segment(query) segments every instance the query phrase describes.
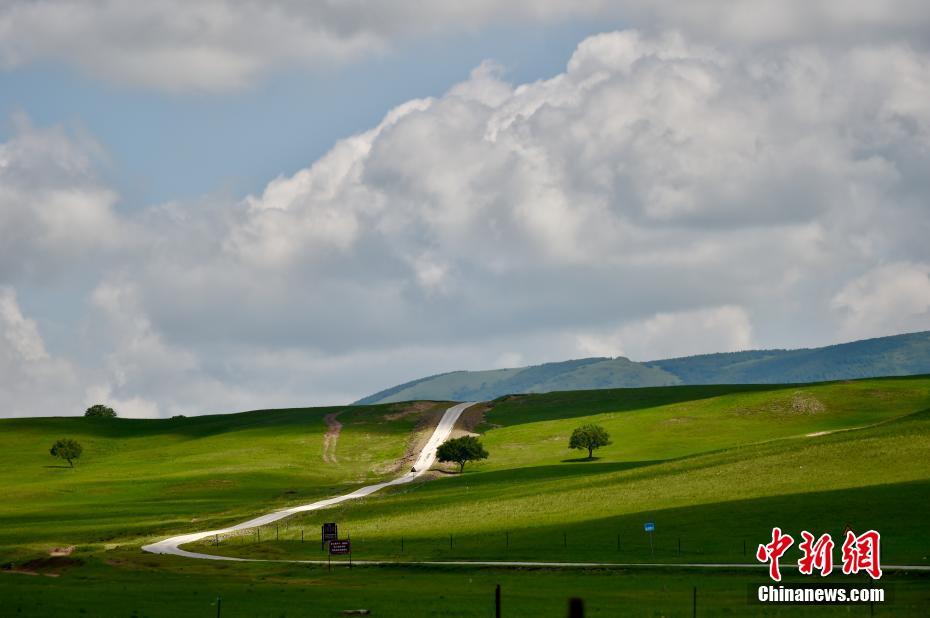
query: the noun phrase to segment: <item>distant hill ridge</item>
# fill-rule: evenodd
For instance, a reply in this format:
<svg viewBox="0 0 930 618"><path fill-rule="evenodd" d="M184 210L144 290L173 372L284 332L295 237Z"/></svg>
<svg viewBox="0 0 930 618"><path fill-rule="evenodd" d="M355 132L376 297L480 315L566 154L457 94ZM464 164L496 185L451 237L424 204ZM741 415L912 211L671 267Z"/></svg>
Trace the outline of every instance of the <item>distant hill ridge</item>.
<svg viewBox="0 0 930 618"><path fill-rule="evenodd" d="M384 390L359 400L356 405L416 400L489 400L506 394L688 384L772 383L798 383L889 376L930 374L930 331L919 332L857 341L818 348L757 350L699 355L643 362L635 362L623 357L578 359L517 368L477 371L457 371L425 377Z"/></svg>

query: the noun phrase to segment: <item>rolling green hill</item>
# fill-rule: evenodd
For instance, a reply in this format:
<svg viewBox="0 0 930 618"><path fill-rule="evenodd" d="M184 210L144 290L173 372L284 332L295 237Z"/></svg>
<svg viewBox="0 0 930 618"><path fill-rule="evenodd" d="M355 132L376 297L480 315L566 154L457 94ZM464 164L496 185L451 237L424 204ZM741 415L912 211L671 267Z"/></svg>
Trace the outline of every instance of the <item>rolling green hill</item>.
<svg viewBox="0 0 930 618"><path fill-rule="evenodd" d="M686 384L763 384L800 383L888 376L920 375L930 373L930 331L858 341L819 348L791 350L760 350L702 355L638 363L625 358L592 358L551 363L529 367L483 371L461 371L437 375L402 384L361 399L356 404L368 404L429 399L444 399L462 401L485 401L508 394Z"/></svg>
<svg viewBox="0 0 930 618"><path fill-rule="evenodd" d="M169 532L201 529L205 526L240 521L261 510L311 501L371 481L394 475L418 424L429 415L438 415L446 405L393 405L389 406L286 409L158 420L70 418L25 418L0 420L0 482L5 498L0 505L0 561L57 546L79 545L97 547L132 542ZM84 454L73 469L48 455L49 446L60 437L76 438L84 447ZM332 413L343 426L334 449L335 460L324 462L325 416Z"/></svg>
<svg viewBox="0 0 930 618"><path fill-rule="evenodd" d="M460 371L437 375L401 385L359 400L357 404L383 403L404 401L441 399L459 401L482 401L513 393L526 393L607 388L619 386L636 387L673 385L681 383L677 377L658 367L648 367L624 358L588 358L514 369L505 369L481 371Z"/></svg>
<svg viewBox="0 0 930 618"><path fill-rule="evenodd" d="M856 379L883 376L916 375L930 373L930 331L864 340L819 348L791 350L768 350L704 355L650 362L646 366L661 368L679 377L683 383L694 384L705 383L782 383Z"/></svg>
<svg viewBox="0 0 930 618"><path fill-rule="evenodd" d="M753 562L755 558L742 554L744 540L752 547L778 524L787 530L813 529L839 536L845 525L882 531L885 562L930 565L930 534L925 527L925 507L930 497L930 377L916 377L802 385L695 386L567 392L507 397L492 404L479 431L491 457L485 462L470 464L466 474L400 490L295 519L294 525L315 528L323 518L338 520L351 534L361 558L483 559L609 561ZM566 446L573 427L588 423L599 423L609 431L615 443L597 452L596 461L584 461ZM293 538L275 543L232 543L219 551L245 556L296 557L307 552ZM661 531L654 559L642 523L652 519Z"/></svg>
<svg viewBox="0 0 930 618"><path fill-rule="evenodd" d="M584 596L591 616L690 614L692 588L699 588L701 615L741 615L748 585L761 582L759 572L694 572L673 565L691 562L752 563L755 544L766 540L775 524L796 535L802 529L839 535L844 527L881 530L883 564L930 564L930 535L925 526L930 496L930 376L797 385L700 385L559 392L504 397L485 405L477 428L491 458L468 466L465 473L398 487L320 512L297 515L252 535L193 545L197 550L252 558L311 560L322 558L316 535L323 520L339 522L341 535L351 536L355 560L524 560L659 563L673 567L578 571L406 566L336 569L304 564L202 561L140 553L139 545L158 538L242 520L278 507L342 492L392 474L423 419L447 407L443 403L265 411L161 421L66 419L20 419L0 422L0 476L5 492L0 508L0 563L16 565L0 576L0 615L122 615L153 616L216 615L215 597L223 598L223 616L339 615L345 609L370 608L378 617L487 616L495 585L502 584L507 615L563 616L567 596ZM890 616L923 615L930 600L928 578L918 573L889 573L882 583L894 587L894 604L879 611ZM589 462L566 446L573 427L592 422L605 426L614 441ZM46 454L52 439L73 436L85 444L85 457L74 470L62 468ZM343 426L335 465L323 462L325 415L337 413ZM850 607L757 609L760 615L848 615ZM77 545L70 557L48 558L50 547ZM645 520L657 523L653 548L642 527Z"/></svg>

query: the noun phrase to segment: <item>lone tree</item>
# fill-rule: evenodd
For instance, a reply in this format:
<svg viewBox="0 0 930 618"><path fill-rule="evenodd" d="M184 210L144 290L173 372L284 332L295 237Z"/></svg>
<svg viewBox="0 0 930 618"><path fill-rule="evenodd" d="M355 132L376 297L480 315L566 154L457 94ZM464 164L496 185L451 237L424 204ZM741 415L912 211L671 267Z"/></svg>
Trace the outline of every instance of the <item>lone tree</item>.
<svg viewBox="0 0 930 618"><path fill-rule="evenodd" d="M575 429L569 441L569 448L581 450L588 449L588 459L592 459L594 450L598 448L612 444L608 433L603 427L596 425L585 425Z"/></svg>
<svg viewBox="0 0 930 618"><path fill-rule="evenodd" d="M73 469L73 460L80 458L83 450L82 446L75 440L70 438L63 438L55 442L50 449L50 454L55 457L66 460Z"/></svg>
<svg viewBox="0 0 930 618"><path fill-rule="evenodd" d="M115 410L102 404L95 404L87 409L84 414L85 417L106 418L116 418L117 414Z"/></svg>
<svg viewBox="0 0 930 618"><path fill-rule="evenodd" d="M459 438L448 440L438 447L437 452L437 457L440 462L454 462L460 464L460 473L463 473L465 462L487 459L488 453L478 439L473 436L464 436Z"/></svg>

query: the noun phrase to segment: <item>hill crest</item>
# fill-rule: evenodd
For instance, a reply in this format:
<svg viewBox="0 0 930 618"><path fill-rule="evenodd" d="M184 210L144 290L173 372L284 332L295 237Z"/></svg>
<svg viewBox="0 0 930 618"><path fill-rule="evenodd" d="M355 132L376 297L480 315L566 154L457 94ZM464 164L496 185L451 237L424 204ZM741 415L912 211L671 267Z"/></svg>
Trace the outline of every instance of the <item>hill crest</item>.
<svg viewBox="0 0 930 618"><path fill-rule="evenodd" d="M560 361L524 367L474 371L454 371L429 376L394 386L358 400L356 404L386 403L421 399L462 401L469 400L486 400L509 394L628 387L739 383L755 384L800 383L891 376L930 374L930 331L917 332L855 341L816 348L782 349L767 349L705 354L641 362L622 357L611 358L597 357Z"/></svg>

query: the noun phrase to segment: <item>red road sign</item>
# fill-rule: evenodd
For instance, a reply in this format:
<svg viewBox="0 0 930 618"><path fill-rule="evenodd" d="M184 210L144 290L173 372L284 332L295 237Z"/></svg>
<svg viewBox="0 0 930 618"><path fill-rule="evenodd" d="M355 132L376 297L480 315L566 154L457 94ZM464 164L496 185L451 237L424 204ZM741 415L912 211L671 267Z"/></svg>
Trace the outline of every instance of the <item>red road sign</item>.
<svg viewBox="0 0 930 618"><path fill-rule="evenodd" d="M329 542L329 554L334 555L351 554L351 540L333 540Z"/></svg>

